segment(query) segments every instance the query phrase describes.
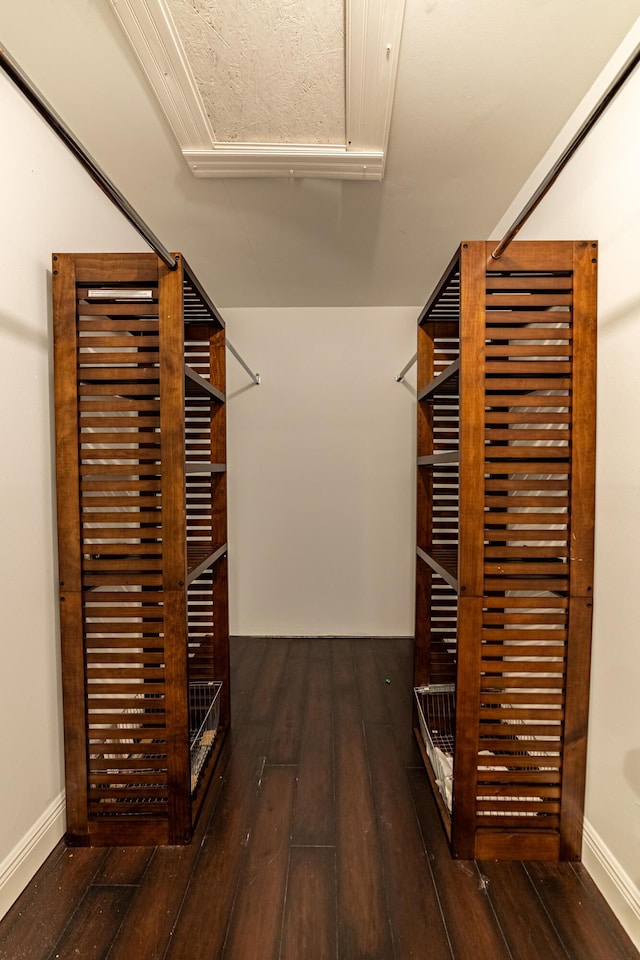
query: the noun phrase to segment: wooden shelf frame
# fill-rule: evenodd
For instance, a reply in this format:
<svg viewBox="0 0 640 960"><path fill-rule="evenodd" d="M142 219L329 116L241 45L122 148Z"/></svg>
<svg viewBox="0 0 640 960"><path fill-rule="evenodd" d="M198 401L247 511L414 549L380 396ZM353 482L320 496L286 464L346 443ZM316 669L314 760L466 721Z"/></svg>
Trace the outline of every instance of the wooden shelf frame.
<svg viewBox="0 0 640 960"><path fill-rule="evenodd" d="M154 254L54 254L53 263L54 345L60 597L67 795L67 838L72 845L187 844L229 726L229 686L226 479L225 325L179 253L172 271ZM221 680L219 729L197 784L192 784L189 752L191 688Z"/></svg>
<svg viewBox="0 0 640 960"><path fill-rule="evenodd" d="M492 242L462 243L418 321L418 450L415 685L455 683L455 732L453 804L450 812L438 797L453 855L460 858L571 859L580 858L585 775L593 573L596 293L597 245L594 241L514 242L497 264L491 257Z"/></svg>

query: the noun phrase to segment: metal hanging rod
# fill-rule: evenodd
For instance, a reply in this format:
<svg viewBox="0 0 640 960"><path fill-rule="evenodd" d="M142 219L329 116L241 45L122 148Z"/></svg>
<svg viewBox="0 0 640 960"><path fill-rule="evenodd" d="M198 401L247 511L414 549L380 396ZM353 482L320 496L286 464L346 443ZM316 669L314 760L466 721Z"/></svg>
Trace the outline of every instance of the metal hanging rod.
<svg viewBox="0 0 640 960"><path fill-rule="evenodd" d="M536 190L519 215L491 254L492 259L498 260L532 213L544 197L572 157L640 62L640 44L616 76L556 162Z"/></svg>
<svg viewBox="0 0 640 960"><path fill-rule="evenodd" d="M0 47L0 66L79 161L94 181L119 209L124 216L171 270L177 269L177 261L159 240L110 179L90 155L60 117L37 89L4 47Z"/></svg>
<svg viewBox="0 0 640 960"><path fill-rule="evenodd" d="M70 150L94 181L115 205L169 269L175 270L179 263L161 242L92 157L4 47L0 46L0 66L47 123ZM260 374L254 374L230 342L226 340L226 346L251 377L255 384L260 384Z"/></svg>
<svg viewBox="0 0 640 960"><path fill-rule="evenodd" d="M261 383L261 378L259 373L254 373L247 364L228 339L225 340L227 348L241 365L249 375L255 384L258 385Z"/></svg>
<svg viewBox="0 0 640 960"><path fill-rule="evenodd" d="M413 356L403 368L399 374L395 378L396 382L402 382L405 376L408 371L417 361L417 353L413 355Z"/></svg>

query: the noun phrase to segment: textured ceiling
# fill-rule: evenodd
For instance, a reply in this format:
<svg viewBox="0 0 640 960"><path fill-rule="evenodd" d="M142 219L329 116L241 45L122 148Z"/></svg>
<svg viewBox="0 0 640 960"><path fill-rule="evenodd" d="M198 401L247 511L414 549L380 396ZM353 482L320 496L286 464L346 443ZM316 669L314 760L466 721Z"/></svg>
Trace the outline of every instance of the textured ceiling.
<svg viewBox="0 0 640 960"><path fill-rule="evenodd" d="M262 143L345 143L344 11L343 0L285 0L275 3L252 0L169 0L168 4L189 61L208 116L218 141Z"/></svg>
<svg viewBox="0 0 640 960"><path fill-rule="evenodd" d="M106 0L25 0L1 5L0 39L167 247L182 250L218 306L419 305L425 301L461 239L486 238L638 17L638 0L453 0L407 0L385 177L382 182L299 179L196 179L188 169L171 129ZM256 7L278 8L284 0L255 0ZM24 158L36 168L40 158Z"/></svg>

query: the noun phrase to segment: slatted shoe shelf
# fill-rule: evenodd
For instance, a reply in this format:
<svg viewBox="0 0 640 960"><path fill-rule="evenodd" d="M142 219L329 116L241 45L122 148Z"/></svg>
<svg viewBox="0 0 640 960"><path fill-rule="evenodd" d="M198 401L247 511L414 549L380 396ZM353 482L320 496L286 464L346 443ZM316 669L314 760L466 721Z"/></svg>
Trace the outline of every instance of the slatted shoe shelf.
<svg viewBox="0 0 640 960"><path fill-rule="evenodd" d="M455 858L578 860L581 850L589 679L593 566L596 294L597 246L594 242L513 242L498 261L490 257L496 243L463 242L418 320L418 406L417 569L415 662L416 734Z"/></svg>
<svg viewBox="0 0 640 960"><path fill-rule="evenodd" d="M77 845L176 844L188 842L229 726L229 681L226 519L225 325L180 254L173 272L153 254L55 254L53 258L54 347L60 596L68 841Z"/></svg>

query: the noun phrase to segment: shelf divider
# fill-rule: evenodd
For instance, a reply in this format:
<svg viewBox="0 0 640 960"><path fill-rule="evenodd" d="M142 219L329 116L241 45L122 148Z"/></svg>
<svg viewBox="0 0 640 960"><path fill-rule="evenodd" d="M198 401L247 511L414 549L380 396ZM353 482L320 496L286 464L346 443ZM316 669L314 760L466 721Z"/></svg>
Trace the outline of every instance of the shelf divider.
<svg viewBox="0 0 640 960"><path fill-rule="evenodd" d="M459 375L460 367L460 358L458 357L441 373L422 388L418 393L418 400L428 399L434 394L446 387L450 393L454 393L457 386L456 379Z"/></svg>
<svg viewBox="0 0 640 960"><path fill-rule="evenodd" d="M225 395L206 379L202 377L194 370L186 364L184 367L185 378L188 384L195 386L201 393L207 394L213 398L221 402L225 402Z"/></svg>
<svg viewBox="0 0 640 960"><path fill-rule="evenodd" d="M212 566L222 558L227 552L227 542L220 545L214 544L209 545L191 544L187 544L187 584L191 583L206 570Z"/></svg>
<svg viewBox="0 0 640 960"><path fill-rule="evenodd" d="M418 546L417 551L418 557L429 566L456 591L458 590L458 580L456 575L451 571L450 567L455 564L455 551L439 551L436 553L428 553ZM443 565L446 561L447 565Z"/></svg>

